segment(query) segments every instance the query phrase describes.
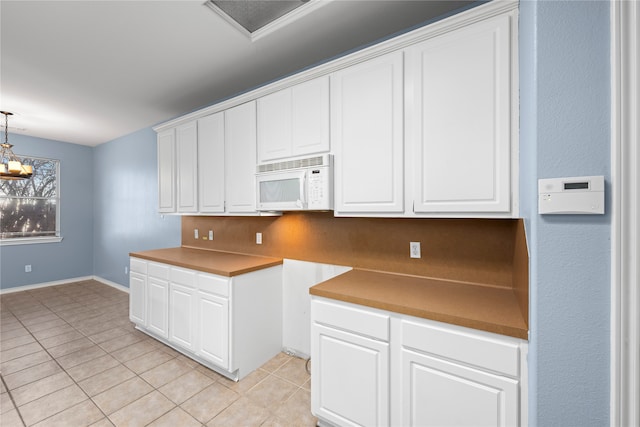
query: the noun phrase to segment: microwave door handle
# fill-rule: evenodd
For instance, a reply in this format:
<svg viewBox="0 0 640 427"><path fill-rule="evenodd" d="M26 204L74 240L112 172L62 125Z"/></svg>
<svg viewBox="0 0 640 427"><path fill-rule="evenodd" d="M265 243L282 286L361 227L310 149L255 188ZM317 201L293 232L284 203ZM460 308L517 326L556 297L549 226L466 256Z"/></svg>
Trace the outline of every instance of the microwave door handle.
<svg viewBox="0 0 640 427"><path fill-rule="evenodd" d="M300 190L301 199L300 201L302 206L299 207L303 208L306 208L307 200L307 196L306 192L307 186L307 173L306 171L303 175L303 179L301 181L301 192Z"/></svg>

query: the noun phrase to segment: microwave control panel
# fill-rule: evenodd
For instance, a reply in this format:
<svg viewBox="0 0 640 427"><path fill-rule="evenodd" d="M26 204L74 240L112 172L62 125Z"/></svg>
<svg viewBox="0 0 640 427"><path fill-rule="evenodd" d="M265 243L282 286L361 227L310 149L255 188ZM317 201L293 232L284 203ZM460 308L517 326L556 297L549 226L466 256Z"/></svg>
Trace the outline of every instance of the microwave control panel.
<svg viewBox="0 0 640 427"><path fill-rule="evenodd" d="M311 168L307 171L308 191L308 202L307 209L312 210L329 210L333 209L332 196L332 178L329 174L331 169L327 167L320 167L316 168Z"/></svg>

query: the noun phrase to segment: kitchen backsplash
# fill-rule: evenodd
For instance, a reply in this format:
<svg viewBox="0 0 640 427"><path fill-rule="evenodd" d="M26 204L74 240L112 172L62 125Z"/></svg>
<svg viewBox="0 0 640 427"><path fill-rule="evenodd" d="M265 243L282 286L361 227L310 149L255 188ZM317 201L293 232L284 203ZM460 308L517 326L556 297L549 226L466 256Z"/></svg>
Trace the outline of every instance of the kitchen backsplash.
<svg viewBox="0 0 640 427"><path fill-rule="evenodd" d="M278 257L414 275L440 278L494 286L514 288L528 295L528 257L522 219L395 219L373 218L336 218L330 213L287 213L278 217L223 217L183 216L182 221L182 246ZM412 259L409 255L409 242L421 242L421 259ZM262 245L256 244L256 235L262 232ZM213 230L214 240L208 240L208 230ZM199 229L199 239L194 238L194 229Z"/></svg>

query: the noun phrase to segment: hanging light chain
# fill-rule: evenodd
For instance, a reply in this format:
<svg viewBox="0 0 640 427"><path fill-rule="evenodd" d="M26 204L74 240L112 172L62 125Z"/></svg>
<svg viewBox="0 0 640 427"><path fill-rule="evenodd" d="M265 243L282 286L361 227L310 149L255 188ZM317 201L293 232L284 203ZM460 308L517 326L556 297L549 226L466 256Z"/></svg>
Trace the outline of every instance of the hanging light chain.
<svg viewBox="0 0 640 427"><path fill-rule="evenodd" d="M5 115L5 139L4 144L10 145L8 143L8 116L11 115L12 115L12 113L3 111L0 111L0 113L1 113Z"/></svg>

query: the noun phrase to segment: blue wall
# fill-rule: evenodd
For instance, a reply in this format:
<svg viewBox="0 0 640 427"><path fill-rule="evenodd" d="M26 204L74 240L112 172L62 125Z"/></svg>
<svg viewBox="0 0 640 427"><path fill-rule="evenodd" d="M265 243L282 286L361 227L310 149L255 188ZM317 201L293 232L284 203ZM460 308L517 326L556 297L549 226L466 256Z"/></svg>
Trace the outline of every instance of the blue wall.
<svg viewBox="0 0 640 427"><path fill-rule="evenodd" d="M9 141L15 145L14 150L18 155L49 158L60 160L60 224L63 240L59 243L52 243L6 246L0 247L0 288L4 289L26 285L89 276L93 275L93 187L92 148L84 146L15 134L9 134ZM24 268L25 264L32 264L32 272L25 273Z"/></svg>
<svg viewBox="0 0 640 427"><path fill-rule="evenodd" d="M94 228L93 232L94 252L93 274L128 287L128 276L125 272L125 267L129 265L128 253L135 251L180 246L180 216L163 216L157 213L158 190L157 181L157 159L156 134L152 129L148 128L95 147L93 155L94 173Z"/></svg>
<svg viewBox="0 0 640 427"><path fill-rule="evenodd" d="M603 426L609 424L610 254L610 213L603 216L541 216L537 214L537 180L541 178L589 175L604 175L610 192L610 124L609 3L604 1L528 1L522 1L520 10L521 184L521 213L526 222L530 255L530 350L529 361L530 383L530 426Z"/></svg>

